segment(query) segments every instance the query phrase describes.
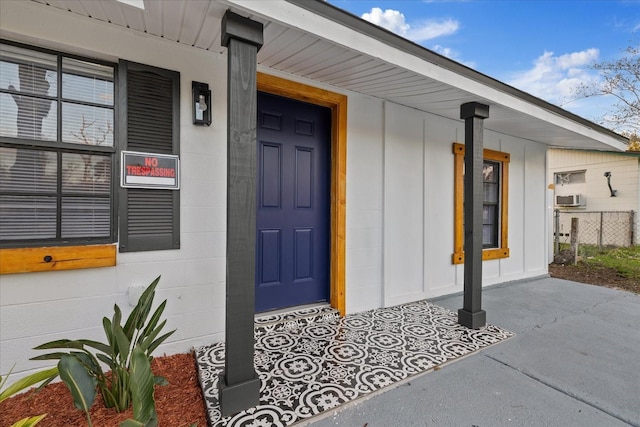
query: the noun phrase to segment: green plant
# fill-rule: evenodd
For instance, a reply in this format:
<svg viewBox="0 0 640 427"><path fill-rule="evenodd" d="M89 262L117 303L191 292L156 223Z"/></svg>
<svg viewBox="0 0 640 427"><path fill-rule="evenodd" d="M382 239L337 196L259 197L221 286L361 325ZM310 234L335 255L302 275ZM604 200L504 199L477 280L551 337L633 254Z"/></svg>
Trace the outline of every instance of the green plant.
<svg viewBox="0 0 640 427"><path fill-rule="evenodd" d="M600 252L591 254L585 261L588 264L614 269L622 277L640 279L640 246L632 246L630 247L621 247L609 248Z"/></svg>
<svg viewBox="0 0 640 427"><path fill-rule="evenodd" d="M159 336L167 321L160 319L166 305L166 300L161 303L149 318L155 293L160 277L159 275L143 293L122 327L122 312L118 305L114 305L113 319L103 318L103 327L107 340L107 344L87 339L76 340L62 339L46 343L34 348L38 350L67 349L70 351L49 353L32 358L32 360L59 360L58 366L61 378L71 391L76 407L86 412L89 425L92 426L88 411L94 400L97 386L107 407L113 407L119 412L125 411L133 402L135 421L143 423L127 425L156 425L155 416L155 402L153 394L153 384L166 385L166 380L161 377L153 377L150 365L152 358L151 353L176 330ZM110 375L104 372L100 361L111 369Z"/></svg>
<svg viewBox="0 0 640 427"><path fill-rule="evenodd" d="M58 367L55 367L36 372L19 380L5 388L8 377L12 373L13 367L3 379L0 375L0 402L22 391L39 383L43 383L36 389L39 390L53 380L58 374ZM26 417L14 423L11 427L32 427L39 423L48 414L43 414L38 416Z"/></svg>

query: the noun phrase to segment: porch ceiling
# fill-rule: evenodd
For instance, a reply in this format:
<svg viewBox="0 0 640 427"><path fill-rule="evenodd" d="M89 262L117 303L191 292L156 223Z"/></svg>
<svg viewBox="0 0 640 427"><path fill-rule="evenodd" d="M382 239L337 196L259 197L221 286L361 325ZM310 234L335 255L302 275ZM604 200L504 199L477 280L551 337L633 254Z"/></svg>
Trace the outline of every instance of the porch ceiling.
<svg viewBox="0 0 640 427"><path fill-rule="evenodd" d="M476 101L490 105L490 118L485 121L485 128L506 134L541 142L551 146L603 150L624 150L623 138L595 124L411 43L323 2L305 2L298 0L286 2L261 2L237 0L210 1L202 0L172 1L144 1L144 10L117 0L32 0L39 3L197 48L219 53L227 51L220 43L221 19L227 9L264 23L264 44L258 55L258 65L335 87L368 95L448 118L458 120L461 103ZM361 47L382 43L398 55L392 59ZM340 25L341 39L332 39L331 25ZM473 88L482 88L481 94Z"/></svg>

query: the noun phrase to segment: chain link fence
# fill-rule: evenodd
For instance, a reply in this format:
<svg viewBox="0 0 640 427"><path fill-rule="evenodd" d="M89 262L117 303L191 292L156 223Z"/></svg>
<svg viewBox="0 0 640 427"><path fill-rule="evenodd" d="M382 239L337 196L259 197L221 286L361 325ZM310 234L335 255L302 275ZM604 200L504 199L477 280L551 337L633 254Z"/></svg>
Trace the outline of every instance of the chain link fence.
<svg viewBox="0 0 640 427"><path fill-rule="evenodd" d="M573 242L577 243L579 250L579 255L585 250L596 249L601 252L609 248L626 247L638 244L638 232L640 228L636 211L601 211L591 212L561 211L556 208L554 216L554 254L558 255ZM577 230L572 230L572 218L577 218ZM572 236L576 234L572 242ZM582 246L584 250L580 250Z"/></svg>

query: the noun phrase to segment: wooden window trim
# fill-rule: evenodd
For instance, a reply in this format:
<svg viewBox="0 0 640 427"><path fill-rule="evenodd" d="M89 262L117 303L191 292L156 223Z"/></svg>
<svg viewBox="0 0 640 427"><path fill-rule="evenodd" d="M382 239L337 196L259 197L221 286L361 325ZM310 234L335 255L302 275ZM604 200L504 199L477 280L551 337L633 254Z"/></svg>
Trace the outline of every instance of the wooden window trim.
<svg viewBox="0 0 640 427"><path fill-rule="evenodd" d="M331 206L330 219L331 223L330 252L330 304L344 316L346 312L346 302L345 261L346 245L345 241L346 231L346 191L347 117L347 96L266 74L257 72L257 90L264 92L330 108L332 113L331 180Z"/></svg>
<svg viewBox="0 0 640 427"><path fill-rule="evenodd" d="M109 245L67 246L0 249L0 274L6 274L53 271L116 266L116 244Z"/></svg>
<svg viewBox="0 0 640 427"><path fill-rule="evenodd" d="M455 219L454 228L454 252L452 256L452 264L464 264L464 214L463 210L464 194L464 164L465 144L453 143L454 165L454 215ZM483 249L483 260L491 260L505 258L509 257L510 252L508 246L508 183L510 154L503 152L486 149L484 149L484 159L493 161L500 162L502 166L501 181L500 185L501 189L500 230L500 248Z"/></svg>

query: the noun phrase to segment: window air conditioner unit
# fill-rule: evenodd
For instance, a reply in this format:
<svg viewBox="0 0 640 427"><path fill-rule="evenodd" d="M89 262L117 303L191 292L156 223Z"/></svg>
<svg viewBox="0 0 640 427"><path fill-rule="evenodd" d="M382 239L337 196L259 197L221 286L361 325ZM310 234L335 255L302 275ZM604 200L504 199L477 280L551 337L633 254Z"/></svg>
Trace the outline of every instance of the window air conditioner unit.
<svg viewBox="0 0 640 427"><path fill-rule="evenodd" d="M585 197L580 194L575 194L571 195L556 195L556 206L574 207L579 206L584 206L586 203Z"/></svg>

